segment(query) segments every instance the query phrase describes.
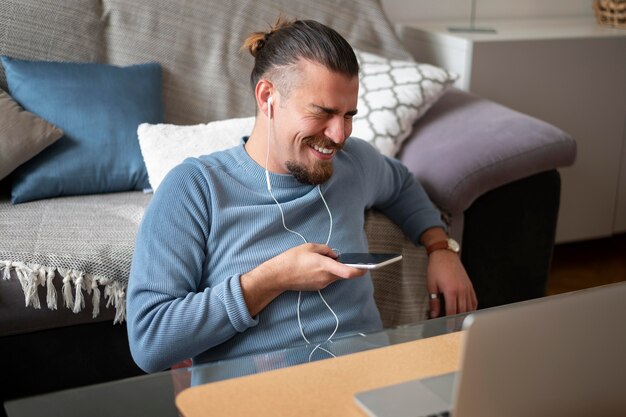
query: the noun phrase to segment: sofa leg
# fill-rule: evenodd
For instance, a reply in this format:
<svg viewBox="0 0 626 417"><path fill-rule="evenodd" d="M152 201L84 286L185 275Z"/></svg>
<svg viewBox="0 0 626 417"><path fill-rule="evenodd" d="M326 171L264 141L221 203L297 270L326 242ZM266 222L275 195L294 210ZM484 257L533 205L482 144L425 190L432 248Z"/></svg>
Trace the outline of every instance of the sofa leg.
<svg viewBox="0 0 626 417"><path fill-rule="evenodd" d="M551 170L506 185L491 191L478 199L464 212L463 247L462 260L475 287L480 309L545 296L552 257L560 199L560 176L557 170Z"/></svg>

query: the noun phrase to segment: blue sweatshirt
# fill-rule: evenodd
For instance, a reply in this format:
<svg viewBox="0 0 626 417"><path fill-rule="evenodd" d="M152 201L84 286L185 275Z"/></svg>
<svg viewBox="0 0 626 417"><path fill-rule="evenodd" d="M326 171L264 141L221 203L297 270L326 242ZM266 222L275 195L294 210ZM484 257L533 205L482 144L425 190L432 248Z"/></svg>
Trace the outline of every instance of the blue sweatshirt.
<svg viewBox="0 0 626 417"><path fill-rule="evenodd" d="M169 172L153 197L145 213L137 235L127 294L127 326L132 355L137 364L147 372L159 371L190 357L197 363L277 349L305 343L300 332L296 313L298 292L288 291L281 294L255 317L251 317L244 300L240 284L240 277L272 257L303 243L302 239L283 228L279 209L266 188L265 170L246 153L243 142L240 146L198 158L189 158ZM402 228L409 239L417 245L424 230L433 227L443 227L438 212L408 170L396 160L383 156L366 142L351 137L334 159L334 174L321 188L332 214L333 228L329 246L343 252L368 252L368 244L364 229L364 211L373 207L381 211ZM325 243L329 232L330 218L316 187L300 183L292 175L270 174L273 194L283 207L287 227L303 235L308 242ZM337 281L322 290L322 294L339 319L338 336L381 329L381 319L373 298L373 287L370 274L359 278ZM303 292L300 310L303 332L311 343L325 341L335 329L335 320L316 292Z"/></svg>

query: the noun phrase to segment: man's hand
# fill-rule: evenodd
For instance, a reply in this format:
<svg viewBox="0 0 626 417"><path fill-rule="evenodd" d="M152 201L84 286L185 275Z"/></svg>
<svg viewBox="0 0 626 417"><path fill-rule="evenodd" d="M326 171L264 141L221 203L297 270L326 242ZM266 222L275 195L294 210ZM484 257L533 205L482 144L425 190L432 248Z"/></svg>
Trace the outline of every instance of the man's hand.
<svg viewBox="0 0 626 417"><path fill-rule="evenodd" d="M368 271L346 266L336 261L337 255L327 245L307 243L290 249L270 259L251 271L241 276L241 285L244 297L251 316L255 316L276 297L285 291L319 291L338 279L348 279L362 276Z"/></svg>
<svg viewBox="0 0 626 417"><path fill-rule="evenodd" d="M427 287L430 294L443 294L446 312L442 312L439 298L430 299L430 317L433 318L437 317L441 314L448 315L477 310L477 298L471 282L462 264L458 255L446 249L434 251L429 257L427 276Z"/></svg>
<svg viewBox="0 0 626 417"><path fill-rule="evenodd" d="M429 294L443 294L446 312L442 312L439 298L430 298L430 317L435 318L441 314L448 315L477 310L477 298L470 280L461 262L459 255L447 249L440 249L430 253L427 271L427 287ZM446 241L448 237L443 229L435 227L425 231L419 239L426 248L437 242Z"/></svg>

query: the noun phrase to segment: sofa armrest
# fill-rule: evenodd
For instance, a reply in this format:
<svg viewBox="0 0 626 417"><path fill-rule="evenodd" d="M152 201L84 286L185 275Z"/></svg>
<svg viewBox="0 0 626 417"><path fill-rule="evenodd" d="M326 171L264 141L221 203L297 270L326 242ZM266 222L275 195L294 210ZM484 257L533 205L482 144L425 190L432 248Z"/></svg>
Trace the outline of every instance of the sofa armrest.
<svg viewBox="0 0 626 417"><path fill-rule="evenodd" d="M428 319L429 305L428 292L426 284L426 277L428 261L425 248L416 246L406 238L401 229L381 212L372 209L365 212L365 229L368 239L369 251L378 252L400 253L403 257L402 262L398 262L383 268L372 270L371 274L374 287L374 296L384 327L393 327Z"/></svg>
<svg viewBox="0 0 626 417"><path fill-rule="evenodd" d="M508 183L548 170L570 165L574 162L576 154L576 143L568 134L552 125L485 99L457 89L451 89L417 122L413 132L399 154L399 158L416 177L439 208L450 214L462 213L480 196L491 190Z"/></svg>

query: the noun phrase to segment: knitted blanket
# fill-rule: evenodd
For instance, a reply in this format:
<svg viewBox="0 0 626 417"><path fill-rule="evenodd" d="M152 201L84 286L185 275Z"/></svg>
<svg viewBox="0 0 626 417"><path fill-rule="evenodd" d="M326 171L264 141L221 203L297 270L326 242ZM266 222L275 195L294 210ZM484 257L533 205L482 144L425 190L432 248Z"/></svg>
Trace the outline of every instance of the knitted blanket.
<svg viewBox="0 0 626 417"><path fill-rule="evenodd" d="M76 313L82 310L85 304L84 296L92 296L93 318L99 314L101 296L105 297L107 307L113 306L116 310L115 322L122 322L125 317L125 290L128 279L136 232L144 210L151 196L138 192L119 193L55 198L14 205L7 199L0 200L0 275L6 280L16 276L24 290L25 305L40 309L42 304L37 291L39 286L47 287L46 305L51 309L56 309L60 297L65 306ZM54 283L62 279L62 294L58 296Z"/></svg>

